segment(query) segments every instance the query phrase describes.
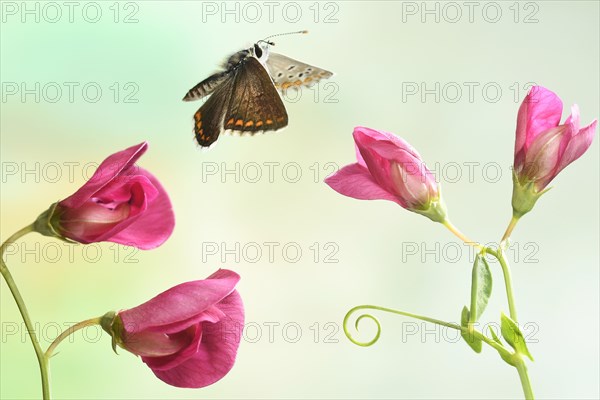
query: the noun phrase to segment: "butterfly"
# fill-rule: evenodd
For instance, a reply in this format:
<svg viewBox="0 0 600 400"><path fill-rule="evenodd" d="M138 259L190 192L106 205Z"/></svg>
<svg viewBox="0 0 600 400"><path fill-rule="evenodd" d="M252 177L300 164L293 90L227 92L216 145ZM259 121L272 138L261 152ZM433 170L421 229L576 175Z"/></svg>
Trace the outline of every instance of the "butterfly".
<svg viewBox="0 0 600 400"><path fill-rule="evenodd" d="M211 95L194 115L194 126L195 138L200 146L207 147L216 141L221 133L227 131L244 134L248 133L252 135L258 132L278 130L288 125L288 115L278 90L283 92L291 87L310 86L320 80L331 77L333 73L325 70L270 51L268 47L275 44L262 39L248 49L241 50L231 55L223 66L224 70L213 74L190 89L184 97L182 101L195 101Z"/></svg>

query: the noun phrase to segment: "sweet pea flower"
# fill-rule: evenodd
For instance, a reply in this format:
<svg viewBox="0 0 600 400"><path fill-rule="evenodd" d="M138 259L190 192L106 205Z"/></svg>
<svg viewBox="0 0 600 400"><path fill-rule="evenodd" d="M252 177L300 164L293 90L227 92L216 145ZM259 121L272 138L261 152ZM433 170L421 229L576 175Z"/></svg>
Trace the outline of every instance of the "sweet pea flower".
<svg viewBox="0 0 600 400"><path fill-rule="evenodd" d="M576 104L572 106L570 115L563 124L559 124L562 115L563 105L559 97L551 91L541 86L533 86L519 108L517 122L513 174L513 196L512 203L514 215L517 219L531 210L537 200L547 189L548 184L568 165L583 155L592 143L596 131L597 119L586 127L580 128L579 108Z"/></svg>
<svg viewBox="0 0 600 400"><path fill-rule="evenodd" d="M90 179L72 195L61 201L52 205L49 209L39 216L34 226L37 231L45 235L87 244L97 242L108 241L136 247L142 249L151 249L159 246L167 240L174 228L174 215L169 197L159 181L149 172L134 164L147 150L148 144L144 142L111 155L103 161Z"/></svg>
<svg viewBox="0 0 600 400"><path fill-rule="evenodd" d="M446 210L441 198L439 185L435 181L433 174L428 170L417 151L409 143L390 133L363 127L356 127L353 133L356 149L357 163L347 165L325 180L330 187L343 195L358 199L369 200L381 199L392 201L409 210L426 216L435 222L443 222L446 218Z"/></svg>
<svg viewBox="0 0 600 400"><path fill-rule="evenodd" d="M102 318L101 325L113 338L113 348L117 345L140 357L158 378L170 385L188 388L198 388L210 385L221 379L230 371L234 364L244 322L244 312L242 300L235 287L240 278L235 272L221 268L206 279L188 282L176 286L160 294L143 304L131 309L108 313Z"/></svg>

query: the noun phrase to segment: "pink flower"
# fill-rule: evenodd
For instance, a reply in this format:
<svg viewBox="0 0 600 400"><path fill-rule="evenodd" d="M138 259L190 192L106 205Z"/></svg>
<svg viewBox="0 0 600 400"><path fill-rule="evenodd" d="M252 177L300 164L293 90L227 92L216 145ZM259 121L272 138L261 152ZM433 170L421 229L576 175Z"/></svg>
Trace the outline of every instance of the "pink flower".
<svg viewBox="0 0 600 400"><path fill-rule="evenodd" d="M174 215L168 195L157 179L149 172L134 164L147 150L148 144L145 142L114 154L105 159L88 182L72 195L56 204L40 216L36 222L36 229L42 234L70 239L82 243L89 243L105 241L114 242L145 249L150 249L160 246L172 233L174 226Z"/></svg>
<svg viewBox="0 0 600 400"><path fill-rule="evenodd" d="M183 283L160 294L142 305L116 313L107 313L103 319L102 326L113 338L113 342L141 358L158 378L171 385L179 387L198 388L210 385L224 377L230 370L234 364L244 322L244 313L242 300L235 287L240 278L235 272L221 268L206 279Z"/></svg>
<svg viewBox="0 0 600 400"><path fill-rule="evenodd" d="M440 191L432 173L428 170L417 151L409 144L400 138L390 133L363 127L355 127L353 135L356 146L357 163L346 166L325 180L328 185L341 194L358 199L369 200L380 199L392 201L407 209L424 215L435 221L440 222L444 221L446 212L440 197Z"/></svg>
<svg viewBox="0 0 600 400"><path fill-rule="evenodd" d="M563 106L562 102L555 93L541 86L533 86L519 109L517 121L514 160L513 208L518 216L530 211L534 204L547 186L565 167L580 157L590 146L595 134L597 119L584 128L580 128L578 105L572 105L571 114L562 125L559 124L562 114Z"/></svg>
<svg viewBox="0 0 600 400"><path fill-rule="evenodd" d="M568 165L580 157L590 146L596 131L597 119L589 125L580 129L579 110L577 105L572 106L572 112L563 125L559 125L563 107L562 102L555 93L541 86L534 86L530 91L523 102L518 113L515 148L514 169L521 180L534 181L538 191L542 190Z"/></svg>

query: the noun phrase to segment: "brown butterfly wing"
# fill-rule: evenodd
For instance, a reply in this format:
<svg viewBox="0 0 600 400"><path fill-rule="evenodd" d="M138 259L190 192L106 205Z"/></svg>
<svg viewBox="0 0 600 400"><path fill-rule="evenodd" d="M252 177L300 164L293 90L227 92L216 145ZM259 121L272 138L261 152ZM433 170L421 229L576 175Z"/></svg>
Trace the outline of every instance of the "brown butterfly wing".
<svg viewBox="0 0 600 400"><path fill-rule="evenodd" d="M223 82L212 94L209 98L198 110L194 115L194 123L195 138L200 146L207 147L216 141L223 129L223 120L226 108L232 93L234 80L230 79Z"/></svg>
<svg viewBox="0 0 600 400"><path fill-rule="evenodd" d="M266 69L256 58L251 57L244 60L244 64L236 71L234 79L233 90L229 99L229 104L224 119L224 129L236 132L247 132L252 134L261 131L275 131L288 125L288 116L282 100L274 85L272 80Z"/></svg>
<svg viewBox="0 0 600 400"><path fill-rule="evenodd" d="M230 71L224 71L212 75L196 85L187 92L182 101L192 101L201 99L206 96L214 92L228 77L232 72Z"/></svg>

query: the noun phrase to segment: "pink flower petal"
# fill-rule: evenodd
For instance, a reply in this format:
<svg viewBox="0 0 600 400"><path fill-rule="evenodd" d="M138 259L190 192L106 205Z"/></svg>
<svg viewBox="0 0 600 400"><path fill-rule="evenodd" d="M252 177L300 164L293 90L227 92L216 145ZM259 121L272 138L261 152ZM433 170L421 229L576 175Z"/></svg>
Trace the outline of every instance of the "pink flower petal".
<svg viewBox="0 0 600 400"><path fill-rule="evenodd" d="M203 324L204 331L201 343L196 354L176 367L168 370L152 370L158 378L173 386L191 388L198 388L210 385L224 377L230 370L234 364L242 333L244 322L244 314L242 301L238 293L234 291L218 306L229 318L216 324Z"/></svg>
<svg viewBox="0 0 600 400"><path fill-rule="evenodd" d="M168 239L173 231L175 223L175 217L169 197L166 191L157 179L149 172L141 168L137 168L138 173L148 178L154 188L157 189L157 196L153 201L149 202L147 208L137 219L133 220L127 228L115 233L111 233L105 240L130 246L134 246L141 249L150 249L158 247Z"/></svg>
<svg viewBox="0 0 600 400"><path fill-rule="evenodd" d="M422 168L418 167L423 164L417 152L410 144L390 133L360 127L354 130L354 137L356 145L375 182L385 190L393 194L403 196L399 193L395 182L391 175L392 161L402 164L407 164L405 169L413 174L421 173ZM405 205L408 204L405 198L402 203Z"/></svg>
<svg viewBox="0 0 600 400"><path fill-rule="evenodd" d="M382 158L393 161L398 164L400 164L409 175L424 175L428 173L431 174L421 159L414 156L414 154L404 148L397 147L396 145L388 141L380 141L371 145L370 149L376 153Z"/></svg>
<svg viewBox="0 0 600 400"><path fill-rule="evenodd" d="M99 237L106 232L111 230L120 223L128 218L130 214L130 207L126 203L117 205L116 208L110 209L102 205L92 202L88 202L76 209L65 209L61 216L61 232L64 237L76 239L81 243L92 243Z"/></svg>
<svg viewBox="0 0 600 400"><path fill-rule="evenodd" d="M421 174L412 174L408 171L402 165L394 163L391 169L391 176L395 183L395 188L399 195L406 203L409 208L419 208L424 204L428 204L430 200L430 195L432 192L426 181Z"/></svg>
<svg viewBox="0 0 600 400"><path fill-rule="evenodd" d="M92 201L110 206L112 204L118 204L124 202L128 202L135 206L135 199L132 199L132 191L134 187L139 187L144 194L145 194L148 201L152 201L159 195L159 191L153 184L149 177L141 174L135 175L121 175L116 177L90 198Z"/></svg>
<svg viewBox="0 0 600 400"><path fill-rule="evenodd" d="M534 178L539 178L555 168L558 162L558 149L560 148L561 140L568 139L570 127L566 125L560 125L549 130L539 135L528 150L526 156L525 165L528 167L535 167L536 174L529 177Z"/></svg>
<svg viewBox="0 0 600 400"><path fill-rule="evenodd" d="M183 337L187 342L185 346L181 348L175 353L160 357L148 357L142 356L142 360L150 368L154 371L161 370L168 370L177 367L195 355L200 347L202 340L204 334L202 324L194 324L185 330L175 334L173 336Z"/></svg>
<svg viewBox="0 0 600 400"><path fill-rule="evenodd" d="M334 174L326 179L325 183L340 194L354 198L364 200L389 200L397 203L403 205L400 199L384 189L373 179L367 168L356 163L344 167Z"/></svg>
<svg viewBox="0 0 600 400"><path fill-rule="evenodd" d="M147 142L143 142L114 154L105 159L100 165L94 174L77 192L60 202L62 206L70 208L77 208L87 201L97 192L123 171L131 167L146 151L148 146Z"/></svg>
<svg viewBox="0 0 600 400"><path fill-rule="evenodd" d="M156 197L160 195L158 190L147 177L139 175L131 177L117 177L102 189L97 200L100 204L104 204L108 206L114 206L121 201L125 201L120 205L126 205L129 213L118 224L111 226L107 226L98 236L82 236L64 235L82 243L87 243L109 241L137 247L143 249L148 248L145 234L137 236L133 235L129 235L127 239L119 239L119 235L123 235L123 232L127 232L130 228L140 217L146 213L149 202L147 196ZM63 217L61 217L61 225L68 215L75 215L86 208L86 203L79 208L75 209L67 209ZM166 209L165 214L172 214L172 210ZM118 204L114 210L115 213L120 209ZM161 187L162 192L166 197L166 193ZM101 202L103 197L107 203ZM70 223L70 227L76 224ZM155 232L150 229L149 232Z"/></svg>
<svg viewBox="0 0 600 400"><path fill-rule="evenodd" d="M238 274L230 270L220 269L206 279L184 283L176 286L158 295L140 306L119 312L126 332L130 334L143 331L148 329L152 330L162 326L168 326L183 321L188 321L194 318L230 294L234 289L240 278Z"/></svg>
<svg viewBox="0 0 600 400"><path fill-rule="evenodd" d="M570 125L569 124L573 125L573 130L576 134L580 129L580 115L579 108L577 104L574 104L571 108L571 114L567 119L565 122L566 125Z"/></svg>
<svg viewBox="0 0 600 400"><path fill-rule="evenodd" d="M357 144L369 172L375 183L387 192L394 194L394 187L393 182L390 176L391 161L380 156L380 155L373 151L372 147L374 144L380 142L374 142L368 145L357 143Z"/></svg>
<svg viewBox="0 0 600 400"><path fill-rule="evenodd" d="M172 335L169 335L163 332L145 331L133 334L125 334L122 339L128 351L142 357L155 358L159 357L162 358L180 353L183 350L192 346L197 349L199 343L201 338L201 329L200 336L196 339L198 328L192 325L191 329L187 329Z"/></svg>
<svg viewBox="0 0 600 400"><path fill-rule="evenodd" d="M176 322L172 324L164 325L153 329L157 329L165 333L172 333L177 332L193 324L197 324L201 322L205 322L216 323L227 317L219 308L220 303L216 303L218 304L209 307L203 311L199 314L192 317L188 319Z"/></svg>
<svg viewBox="0 0 600 400"><path fill-rule="evenodd" d="M438 187L433 175L427 168L424 162L420 158L415 158L413 153L399 147L390 141L379 141L370 145L369 150L378 155L380 159L392 161L391 165L384 168L386 182L382 184L386 189L401 198L406 205L410 208L419 208L425 204L429 204L431 197L439 192Z"/></svg>
<svg viewBox="0 0 600 400"><path fill-rule="evenodd" d="M560 122L563 106L562 102L556 94L546 88L539 86L533 86L518 110L515 147L515 159L520 151L529 147L529 146L539 134L557 126Z"/></svg>
<svg viewBox="0 0 600 400"><path fill-rule="evenodd" d="M375 141L390 141L398 147L403 149L409 153L415 158L421 159L421 157L415 148L403 139L389 132L377 130L365 127L356 127L353 132L353 136L356 143L366 145L373 143Z"/></svg>
<svg viewBox="0 0 600 400"><path fill-rule="evenodd" d="M360 149L357 143L355 143L355 153L357 161L358 164L363 167L367 168L367 165L364 159L361 154Z"/></svg>
<svg viewBox="0 0 600 400"><path fill-rule="evenodd" d="M556 175L571 163L583 155L592 144L596 132L597 120L595 120L589 125L581 129L569 142L566 147L555 173Z"/></svg>

